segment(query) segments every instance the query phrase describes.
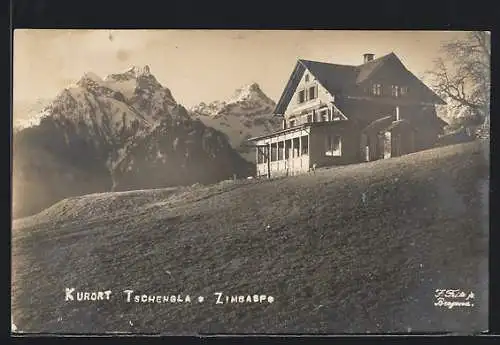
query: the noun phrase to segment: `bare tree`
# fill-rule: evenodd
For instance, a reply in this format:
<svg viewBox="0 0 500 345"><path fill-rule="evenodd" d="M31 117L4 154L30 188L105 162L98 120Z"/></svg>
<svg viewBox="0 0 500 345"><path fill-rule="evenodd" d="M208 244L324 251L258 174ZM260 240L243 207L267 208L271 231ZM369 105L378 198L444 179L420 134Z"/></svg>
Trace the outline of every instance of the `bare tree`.
<svg viewBox="0 0 500 345"><path fill-rule="evenodd" d="M442 45L443 57L438 58L435 62L434 70L427 72L430 77L430 86L442 97L447 100L449 109L455 118L459 118L467 124L489 126L490 92L490 68L491 46L490 33L482 31L469 32L465 39L448 42Z"/></svg>

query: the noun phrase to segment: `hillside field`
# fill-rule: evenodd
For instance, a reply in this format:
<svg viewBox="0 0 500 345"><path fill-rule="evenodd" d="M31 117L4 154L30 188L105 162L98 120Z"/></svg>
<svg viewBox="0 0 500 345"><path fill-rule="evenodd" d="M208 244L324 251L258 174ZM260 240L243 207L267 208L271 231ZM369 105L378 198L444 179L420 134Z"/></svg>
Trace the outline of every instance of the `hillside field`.
<svg viewBox="0 0 500 345"><path fill-rule="evenodd" d="M424 151L401 157L355 165L322 169L313 174L267 180L226 181L213 185L87 195L66 199L34 216L13 221L12 237L13 287L12 294L13 321L20 332L88 333L121 332L177 334L220 333L319 333L452 332L469 333L487 330L489 153L487 143L473 142ZM460 289L475 294L474 307L435 307L435 289ZM137 294L192 296L192 303L127 303L124 291L128 289ZM216 304L216 292L232 295L262 294L274 297L274 302ZM65 287L81 291L112 291L111 300L91 301L65 301ZM203 304L197 301L198 296L205 296Z"/></svg>

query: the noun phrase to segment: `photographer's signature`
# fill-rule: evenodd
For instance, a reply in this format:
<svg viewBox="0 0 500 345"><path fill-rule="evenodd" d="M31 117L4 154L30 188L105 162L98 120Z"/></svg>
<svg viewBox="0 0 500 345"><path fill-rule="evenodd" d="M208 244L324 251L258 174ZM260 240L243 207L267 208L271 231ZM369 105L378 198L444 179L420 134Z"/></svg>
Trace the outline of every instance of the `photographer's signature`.
<svg viewBox="0 0 500 345"><path fill-rule="evenodd" d="M434 295L435 299L434 306L446 308L451 309L457 307L474 307L475 293L471 291L465 291L458 289L436 289Z"/></svg>

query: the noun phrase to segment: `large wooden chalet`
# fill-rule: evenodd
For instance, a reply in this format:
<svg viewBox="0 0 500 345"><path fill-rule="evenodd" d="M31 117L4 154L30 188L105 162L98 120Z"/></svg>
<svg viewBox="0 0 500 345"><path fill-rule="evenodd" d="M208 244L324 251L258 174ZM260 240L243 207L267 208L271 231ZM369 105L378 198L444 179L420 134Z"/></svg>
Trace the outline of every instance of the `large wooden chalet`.
<svg viewBox="0 0 500 345"><path fill-rule="evenodd" d="M374 60L374 54L363 54L364 63L357 66L335 64L304 60L298 60L272 115L283 117L283 129L273 133L249 139L250 143L256 147L257 176L266 176L293 175L311 170L316 167L356 163L397 156L429 148L436 142L446 123L437 116L435 106L446 103L406 68L393 52Z"/></svg>

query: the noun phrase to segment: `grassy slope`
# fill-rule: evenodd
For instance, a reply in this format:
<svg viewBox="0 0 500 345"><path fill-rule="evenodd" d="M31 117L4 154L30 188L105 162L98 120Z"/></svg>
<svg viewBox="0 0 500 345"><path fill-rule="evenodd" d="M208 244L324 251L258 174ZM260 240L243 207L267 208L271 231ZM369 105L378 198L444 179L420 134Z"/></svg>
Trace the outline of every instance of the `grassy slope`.
<svg viewBox="0 0 500 345"><path fill-rule="evenodd" d="M124 331L129 332L200 333L206 332L277 333L427 331L477 331L486 329L487 305L488 154L476 142L431 150L393 159L317 171L315 176L307 175L271 180L254 180L178 189L99 194L65 200L35 216L16 221L13 230L13 317L18 328L25 331L80 332ZM205 304L126 304L121 291L128 288L144 293L206 295ZM434 307L433 293L436 288L473 289L477 298L475 308L445 310ZM64 303L64 288L71 286L83 290L112 289L115 299L109 302ZM277 298L273 304L239 304L215 305L213 293L218 291L230 294L263 293Z"/></svg>

